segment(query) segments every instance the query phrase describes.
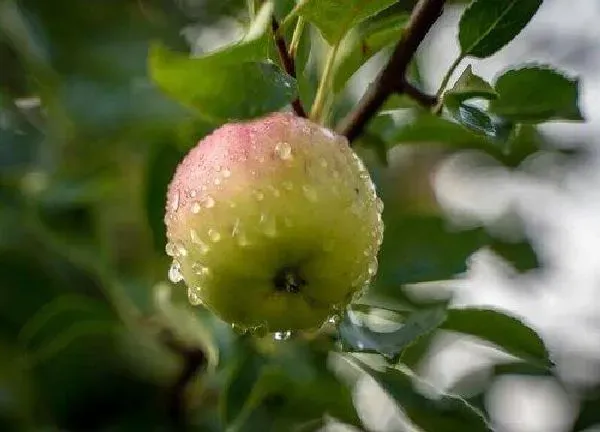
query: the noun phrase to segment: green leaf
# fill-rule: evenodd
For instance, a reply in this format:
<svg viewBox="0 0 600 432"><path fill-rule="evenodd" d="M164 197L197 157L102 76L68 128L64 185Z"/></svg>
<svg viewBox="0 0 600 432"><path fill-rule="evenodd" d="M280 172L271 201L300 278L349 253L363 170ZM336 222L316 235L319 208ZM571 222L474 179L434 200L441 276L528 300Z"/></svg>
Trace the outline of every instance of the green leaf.
<svg viewBox="0 0 600 432"><path fill-rule="evenodd" d="M295 97L296 91L295 79L283 73L275 64L259 61L260 57L246 44L199 58L191 58L186 55L174 52L159 44L155 44L150 47L149 60L150 75L157 85L168 94L185 105L194 108L207 119L218 122L240 119L251 118L277 110L289 103Z"/></svg>
<svg viewBox="0 0 600 432"><path fill-rule="evenodd" d="M406 319L398 330L387 332L376 332L371 330L367 327L353 321L348 315L353 313L349 311L340 325L339 330L343 347L358 351L377 352L392 360L396 359L398 355L404 348L413 343L419 338L436 330L443 322L445 318L445 309L440 307L421 310L411 313Z"/></svg>
<svg viewBox="0 0 600 432"><path fill-rule="evenodd" d="M444 102L453 106L457 106L464 101L472 98L495 99L497 94L493 87L485 80L472 72L472 66L468 65L452 88L445 92L444 97Z"/></svg>
<svg viewBox="0 0 600 432"><path fill-rule="evenodd" d="M535 331L517 318L496 310L475 308L452 309L448 310L448 318L440 328L470 335L492 343L511 354L540 366L551 368L553 364L543 341Z"/></svg>
<svg viewBox="0 0 600 432"><path fill-rule="evenodd" d="M462 15L459 26L459 39L462 56L472 56L480 58L484 58L492 55L516 37L532 18L542 3L542 0L474 0Z"/></svg>
<svg viewBox="0 0 600 432"><path fill-rule="evenodd" d="M145 198L145 202L147 219L152 230L154 245L157 251L163 252L166 242L166 230L164 220L166 194L169 183L177 166L184 156L183 152L170 143L158 143L148 157L146 173Z"/></svg>
<svg viewBox="0 0 600 432"><path fill-rule="evenodd" d="M347 356L346 358L369 374L401 407L403 411L413 423L426 432L486 432L492 430L486 420L480 412L459 397L448 394L444 394L434 399L426 396L419 391L413 383L413 377L397 368L387 367L382 371L374 369Z"/></svg>
<svg viewBox="0 0 600 432"><path fill-rule="evenodd" d="M580 405L578 416L572 430L579 432L588 431L593 431L593 426L600 425L600 411L598 408L600 405L600 388L596 387L594 390L587 393Z"/></svg>
<svg viewBox="0 0 600 432"><path fill-rule="evenodd" d="M474 132L481 134L501 143L505 143L510 137L514 127L512 123L496 116L491 115L485 111L475 106L466 103L462 103L450 109L452 116L463 125Z"/></svg>
<svg viewBox="0 0 600 432"><path fill-rule="evenodd" d="M335 73L332 82L333 91L337 93L342 89L353 74L365 63L372 57L386 47L390 46L398 41L408 20L408 15L404 14L396 14L383 18L370 20L365 22L347 35L337 56L337 64L335 68Z"/></svg>
<svg viewBox="0 0 600 432"><path fill-rule="evenodd" d="M537 268L540 266L537 255L528 241L511 242L496 240L492 240L490 246L491 250L509 263L518 271L523 272Z"/></svg>
<svg viewBox="0 0 600 432"><path fill-rule="evenodd" d="M509 70L497 79L495 86L499 98L490 102L490 111L498 115L511 120L527 123L539 123L551 120L571 120L578 121L583 120L578 104L579 92L579 79L571 79L548 67L534 66L528 66L519 69Z"/></svg>
<svg viewBox="0 0 600 432"><path fill-rule="evenodd" d="M396 2L396 0L371 0L367 2L360 0L301 0L293 12L303 17L317 26L323 35L327 42L333 45L338 43L347 32L356 25L390 6Z"/></svg>

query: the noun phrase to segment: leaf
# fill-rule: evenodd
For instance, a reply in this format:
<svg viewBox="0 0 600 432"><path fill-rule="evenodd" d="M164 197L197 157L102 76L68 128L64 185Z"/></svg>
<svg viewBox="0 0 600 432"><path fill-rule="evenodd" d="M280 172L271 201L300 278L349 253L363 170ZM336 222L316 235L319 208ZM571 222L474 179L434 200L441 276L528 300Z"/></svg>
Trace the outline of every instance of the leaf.
<svg viewBox="0 0 600 432"><path fill-rule="evenodd" d="M571 79L548 67L534 66L528 66L518 69L509 70L497 79L495 86L499 98L490 102L490 111L498 115L511 120L527 123L539 123L551 120L571 120L578 121L584 120L578 106L579 90L579 79Z"/></svg>
<svg viewBox="0 0 600 432"><path fill-rule="evenodd" d="M183 158L183 153L170 143L158 143L154 147L152 153L148 156L145 184L145 203L147 220L152 230L154 245L157 251L163 252L166 242L166 230L164 222L165 202L168 185L178 164Z"/></svg>
<svg viewBox="0 0 600 432"><path fill-rule="evenodd" d="M371 0L367 2L360 0L301 0L293 12L303 17L317 26L329 44L333 45L337 44L346 33L353 27L368 18L387 8L396 2L396 0Z"/></svg>
<svg viewBox="0 0 600 432"><path fill-rule="evenodd" d="M448 319L442 324L441 328L474 336L494 344L511 354L542 367L552 368L553 364L543 341L536 332L516 317L511 316L506 313L490 309L470 308L452 309L448 310Z"/></svg>
<svg viewBox="0 0 600 432"><path fill-rule="evenodd" d="M451 108L450 110L454 118L466 127L475 132L486 136L501 143L506 142L510 137L513 130L513 124L501 118L494 116L475 106L466 103L462 103L457 106ZM502 151L500 147L498 151Z"/></svg>
<svg viewBox="0 0 600 432"><path fill-rule="evenodd" d="M474 0L462 15L459 25L459 39L462 56L471 56L479 58L484 58L492 55L516 37L532 18L542 3L542 0Z"/></svg>
<svg viewBox="0 0 600 432"><path fill-rule="evenodd" d="M345 356L348 361L357 365L371 376L401 407L403 411L413 423L426 432L461 432L465 431L474 432L490 431L491 428L481 413L461 398L450 394L444 394L435 399L429 398L420 392L413 383L413 377L397 368L388 367L381 371L374 369L359 361Z"/></svg>
<svg viewBox="0 0 600 432"><path fill-rule="evenodd" d="M598 408L600 405L600 390L597 386L593 391L588 391L580 405L578 415L572 430L578 432L589 431L589 432L593 431L593 426L600 425L600 411Z"/></svg>
<svg viewBox="0 0 600 432"><path fill-rule="evenodd" d="M440 307L421 310L411 313L406 319L398 330L384 333L372 331L367 327L354 322L346 315L339 328L340 335L343 346L359 351L375 351L385 356L393 361L403 349L414 342L421 337L434 331L441 325L445 318L445 309Z"/></svg>
<svg viewBox="0 0 600 432"><path fill-rule="evenodd" d="M251 118L277 110L289 103L296 95L295 80L272 63L262 62L253 50L244 45L198 58L191 58L186 55L174 52L159 44L155 44L150 47L149 60L150 75L157 85L164 91L183 104L195 109L208 120L218 122L240 119Z"/></svg>
<svg viewBox="0 0 600 432"><path fill-rule="evenodd" d="M404 28L408 20L408 15L404 14L397 14L383 18L370 20L359 26L348 34L340 50L337 55L337 64L335 68L335 73L332 82L333 91L337 93L341 90L353 74L365 63L372 57L386 47L390 46L399 40L402 34Z"/></svg>
<svg viewBox="0 0 600 432"><path fill-rule="evenodd" d="M490 247L493 252L511 264L518 271L523 272L537 268L540 266L537 255L528 241L511 242L496 240L492 240Z"/></svg>
<svg viewBox="0 0 600 432"><path fill-rule="evenodd" d="M472 72L472 66L468 65L452 88L445 92L444 97L444 101L452 106L456 106L468 99L474 98L493 99L497 98L497 94L493 87L485 80Z"/></svg>

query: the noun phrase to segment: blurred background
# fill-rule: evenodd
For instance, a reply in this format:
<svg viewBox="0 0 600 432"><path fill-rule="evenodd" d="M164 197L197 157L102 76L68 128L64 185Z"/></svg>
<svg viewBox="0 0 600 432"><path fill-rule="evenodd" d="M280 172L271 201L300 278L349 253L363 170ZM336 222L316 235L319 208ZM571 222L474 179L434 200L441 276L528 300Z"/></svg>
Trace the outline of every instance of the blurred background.
<svg viewBox="0 0 600 432"><path fill-rule="evenodd" d="M201 54L229 44L244 33L246 1L237 0L129 0L94 2L58 0L0 0L0 430L167 430L173 426L169 398L183 360L178 350L161 341L164 320L175 320L184 340L206 341L186 320L197 320L211 334L225 361L237 355L231 329L204 311L173 312L155 295L157 284L166 281L169 262L164 252L164 193L177 162L199 139L218 125L202 121L158 91L147 77L146 58L149 41L160 40L175 48ZM422 375L441 388L479 396L499 431L579 431L600 422L600 303L597 294L600 283L600 187L600 106L596 102L600 95L600 4L591 0L546 0L523 34L492 58L472 63L474 72L490 80L510 65L535 62L552 64L581 78L581 106L586 124L544 124L534 137L542 150L526 157L518 166L508 168L481 153L441 151L436 144L394 147L385 168L367 145L359 147L386 202L386 234L376 291L403 272L413 272L415 283L424 265L457 270L468 257L467 271L452 281L407 287L418 297L452 290L455 304L495 305L518 313L545 337L557 364L560 384L555 378L496 373L497 352L451 334L437 334L427 355L415 365ZM455 56L457 25L464 4L451 3L418 54L420 84L432 94ZM367 377L354 390L360 414L370 431L403 431L402 414ZM514 240L530 242L536 254L512 263L484 248L472 254L473 239L462 234L480 226ZM351 80L338 116L360 96L389 53L385 51L368 62ZM323 61L317 34L309 35L316 41L300 83L303 98L308 99ZM404 223L415 215L429 221L414 239ZM174 299L186 300L182 285L172 291ZM210 430L212 419L201 419L197 430ZM410 10L411 2L400 2L398 6ZM535 264L518 267L529 258Z"/></svg>

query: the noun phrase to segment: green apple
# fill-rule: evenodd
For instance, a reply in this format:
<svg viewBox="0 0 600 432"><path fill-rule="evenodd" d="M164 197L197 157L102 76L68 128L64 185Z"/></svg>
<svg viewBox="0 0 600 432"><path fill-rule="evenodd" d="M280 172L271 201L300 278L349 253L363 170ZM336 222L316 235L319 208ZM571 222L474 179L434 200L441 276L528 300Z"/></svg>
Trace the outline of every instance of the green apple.
<svg viewBox="0 0 600 432"><path fill-rule="evenodd" d="M317 328L329 318L336 315L366 286L377 270L377 256L383 233L381 214L383 205L363 163L350 147L346 139L315 123L288 113L273 113L258 120L225 124L198 143L181 162L169 187L165 220L168 240L166 251L174 259L169 274L172 282L185 281L192 304L203 304L225 321L243 329L263 328L275 332Z"/></svg>

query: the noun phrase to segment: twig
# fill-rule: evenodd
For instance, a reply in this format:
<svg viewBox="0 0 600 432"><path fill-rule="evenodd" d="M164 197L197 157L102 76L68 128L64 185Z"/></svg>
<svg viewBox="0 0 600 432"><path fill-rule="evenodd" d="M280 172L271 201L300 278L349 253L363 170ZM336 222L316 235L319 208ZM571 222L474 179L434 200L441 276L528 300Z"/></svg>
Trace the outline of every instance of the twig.
<svg viewBox="0 0 600 432"><path fill-rule="evenodd" d="M182 356L184 362L179 375L170 390L168 397L168 414L174 427L181 429L185 423L185 395L187 387L201 369L203 369L207 363L205 354L201 349L187 346L179 341L170 331L164 331L162 337L166 346L176 353Z"/></svg>
<svg viewBox="0 0 600 432"><path fill-rule="evenodd" d="M398 88L397 92L405 94L409 96L420 104L426 107L430 108L436 105L438 100L436 96L427 94L423 92L419 89L407 81L405 79Z"/></svg>
<svg viewBox="0 0 600 432"><path fill-rule="evenodd" d="M296 74L294 57L288 54L286 43L283 37L279 32L279 25L275 17L273 16L271 21L271 25L274 39L276 44L280 59L286 73L290 75L291 77L296 78ZM298 97L291 102L292 106L296 114L301 117L308 117L300 101L299 97Z"/></svg>
<svg viewBox="0 0 600 432"><path fill-rule="evenodd" d="M331 46L327 55L324 67L317 90L310 114L311 119L318 122L322 120L323 113L327 99L329 87L331 81L333 69L339 45L339 42Z"/></svg>
<svg viewBox="0 0 600 432"><path fill-rule="evenodd" d="M437 97L438 101L434 107L433 110L434 113L438 114L441 112L443 105L443 98L445 90L454 72L464 58L465 57L461 55L456 58L451 65L443 78L439 88L437 92Z"/></svg>
<svg viewBox="0 0 600 432"><path fill-rule="evenodd" d="M419 46L433 25L442 13L445 0L419 0L413 11L410 19L401 39L395 48L389 61L359 102L355 110L341 121L337 129L339 133L345 135L350 142L357 138L362 132L366 124L376 113L391 94L395 92L406 92L405 79L406 71Z"/></svg>
<svg viewBox="0 0 600 432"><path fill-rule="evenodd" d="M288 54L291 58L295 58L296 56L303 30L304 30L305 22L303 17L299 17L297 21L296 26L293 33L288 52Z"/></svg>

